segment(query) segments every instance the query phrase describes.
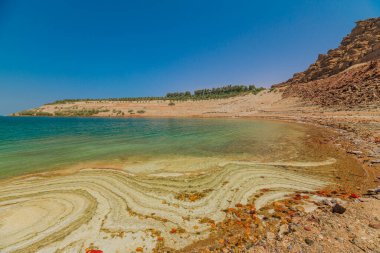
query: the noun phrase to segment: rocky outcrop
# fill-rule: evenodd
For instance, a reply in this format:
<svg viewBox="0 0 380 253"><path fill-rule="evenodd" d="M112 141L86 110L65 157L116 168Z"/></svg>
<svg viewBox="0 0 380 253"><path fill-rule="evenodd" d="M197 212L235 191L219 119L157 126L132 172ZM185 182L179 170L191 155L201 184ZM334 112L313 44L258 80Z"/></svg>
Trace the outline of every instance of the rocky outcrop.
<svg viewBox="0 0 380 253"><path fill-rule="evenodd" d="M380 18L373 18L362 21L358 21L356 27L352 30L350 34L345 37L338 48L330 50L325 54L320 54L315 63L311 64L306 71L294 74L294 76L283 84L304 83L332 76L356 64L378 59L380 58Z"/></svg>
<svg viewBox="0 0 380 253"><path fill-rule="evenodd" d="M374 18L357 22L357 24L350 34L345 37L338 48L331 50L326 54L319 55L317 61L309 67L306 71L294 74L292 78L285 82L274 86L275 87L286 87L284 94L285 97L301 97L304 101L323 106L339 106L353 108L375 104L380 104L380 18Z"/></svg>
<svg viewBox="0 0 380 253"><path fill-rule="evenodd" d="M288 85L284 93L284 97L300 97L305 101L326 107L337 106L354 109L362 106L365 107L371 105L380 105L380 59L362 64L358 64L333 76L305 83Z"/></svg>

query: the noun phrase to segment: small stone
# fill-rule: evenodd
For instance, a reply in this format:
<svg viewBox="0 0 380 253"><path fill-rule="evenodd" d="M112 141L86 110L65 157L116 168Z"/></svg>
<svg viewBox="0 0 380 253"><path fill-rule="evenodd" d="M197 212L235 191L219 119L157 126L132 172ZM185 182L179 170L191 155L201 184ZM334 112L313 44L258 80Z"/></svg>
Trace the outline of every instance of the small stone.
<svg viewBox="0 0 380 253"><path fill-rule="evenodd" d="M289 230L289 226L286 224L284 224L280 226L279 232L278 234L281 239Z"/></svg>
<svg viewBox="0 0 380 253"><path fill-rule="evenodd" d="M364 153L361 151L353 150L355 151L347 151L347 153L358 155L362 155Z"/></svg>
<svg viewBox="0 0 380 253"><path fill-rule="evenodd" d="M304 230L309 231L311 231L311 228L308 226L304 226Z"/></svg>
<svg viewBox="0 0 380 253"><path fill-rule="evenodd" d="M373 164L378 163L380 163L380 159L374 159L376 160L371 160L372 165Z"/></svg>
<svg viewBox="0 0 380 253"><path fill-rule="evenodd" d="M368 189L367 191L367 195L375 195L380 193L380 188L375 188L377 189Z"/></svg>
<svg viewBox="0 0 380 253"><path fill-rule="evenodd" d="M369 224L369 228L370 227L374 229L380 229L380 222L373 222Z"/></svg>
<svg viewBox="0 0 380 253"><path fill-rule="evenodd" d="M335 204L333 208L332 207L332 212L335 213L343 214L346 210L346 208L345 208L339 204Z"/></svg>
<svg viewBox="0 0 380 253"><path fill-rule="evenodd" d="M305 241L305 243L311 246L314 242L314 241L308 238L306 238Z"/></svg>
<svg viewBox="0 0 380 253"><path fill-rule="evenodd" d="M333 206L333 202L327 199L324 199L321 201L324 205Z"/></svg>
<svg viewBox="0 0 380 253"><path fill-rule="evenodd" d="M248 250L254 246L254 244L252 243L247 243L245 246L246 249Z"/></svg>

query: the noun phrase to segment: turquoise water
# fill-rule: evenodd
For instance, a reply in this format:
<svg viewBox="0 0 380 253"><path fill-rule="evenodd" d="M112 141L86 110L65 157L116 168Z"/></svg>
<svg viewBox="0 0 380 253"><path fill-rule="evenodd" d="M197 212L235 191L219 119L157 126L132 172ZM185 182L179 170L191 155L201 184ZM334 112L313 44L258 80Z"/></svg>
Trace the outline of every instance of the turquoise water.
<svg viewBox="0 0 380 253"><path fill-rule="evenodd" d="M60 118L38 117L0 117L0 177L3 178L27 173L58 169L83 162L94 161L121 161L151 159L155 157L169 158L175 156L222 157L233 157L243 160L257 159L262 160L272 158L285 160L300 157L305 153L304 142L308 131L302 126L278 122L228 119L146 119L138 118L122 119L100 118Z"/></svg>

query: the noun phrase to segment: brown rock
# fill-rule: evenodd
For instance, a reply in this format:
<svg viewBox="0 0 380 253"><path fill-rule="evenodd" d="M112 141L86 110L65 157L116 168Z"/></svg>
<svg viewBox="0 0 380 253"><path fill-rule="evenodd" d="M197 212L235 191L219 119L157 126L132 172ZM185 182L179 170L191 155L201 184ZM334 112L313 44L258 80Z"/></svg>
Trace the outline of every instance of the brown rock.
<svg viewBox="0 0 380 253"><path fill-rule="evenodd" d="M339 204L335 204L333 208L332 207L332 212L335 213L343 214L346 210L346 208L345 208Z"/></svg>
<svg viewBox="0 0 380 253"><path fill-rule="evenodd" d="M351 33L343 39L339 47L319 56L315 63L310 65L308 69L303 72L295 74L292 78L285 82L274 86L281 87L286 87L284 94L285 97L300 97L309 103L329 107L334 106L338 107L351 108L360 105L372 105L376 106L380 105L380 90L379 86L380 80L380 18L373 18L357 22L357 26L353 29ZM375 141L380 141L380 138L376 137Z"/></svg>
<svg viewBox="0 0 380 253"><path fill-rule="evenodd" d="M314 241L308 238L306 238L305 241L305 243L311 246L314 242Z"/></svg>
<svg viewBox="0 0 380 253"><path fill-rule="evenodd" d="M380 222L373 222L369 224L369 228L370 227L374 229L380 229Z"/></svg>
<svg viewBox="0 0 380 253"><path fill-rule="evenodd" d="M379 58L380 29L379 22L380 18L373 18L362 21L358 21L356 27L342 41L340 46L336 49L329 50L326 54L320 54L314 64L311 64L309 68L305 71L300 73L296 73L287 83L303 83L329 77L342 71L355 64L373 60Z"/></svg>
<svg viewBox="0 0 380 253"><path fill-rule="evenodd" d="M308 226L304 226L304 230L309 231L311 231L311 228Z"/></svg>

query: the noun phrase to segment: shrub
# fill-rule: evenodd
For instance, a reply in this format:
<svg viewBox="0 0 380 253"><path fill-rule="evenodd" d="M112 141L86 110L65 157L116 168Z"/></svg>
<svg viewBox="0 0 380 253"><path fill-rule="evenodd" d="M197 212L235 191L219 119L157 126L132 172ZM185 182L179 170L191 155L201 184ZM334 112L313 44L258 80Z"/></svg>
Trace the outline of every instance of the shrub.
<svg viewBox="0 0 380 253"><path fill-rule="evenodd" d="M18 113L18 114L22 116L34 116L35 115L35 111L31 110L25 110Z"/></svg>
<svg viewBox="0 0 380 253"><path fill-rule="evenodd" d="M118 115L125 115L123 114L125 113L120 110L115 110L117 116Z"/></svg>
<svg viewBox="0 0 380 253"><path fill-rule="evenodd" d="M96 109L91 109L89 110L83 109L81 110L67 110L57 111L55 112L55 116L73 116L86 117L94 115L102 111L100 111Z"/></svg>
<svg viewBox="0 0 380 253"><path fill-rule="evenodd" d="M170 106L174 106L175 104L175 103L171 101L168 105Z"/></svg>
<svg viewBox="0 0 380 253"><path fill-rule="evenodd" d="M35 115L38 116L53 116L53 114L52 113L39 111L38 113L37 111Z"/></svg>
<svg viewBox="0 0 380 253"><path fill-rule="evenodd" d="M145 110L138 110L137 113L141 114L145 113Z"/></svg>
<svg viewBox="0 0 380 253"><path fill-rule="evenodd" d="M62 116L68 116L66 115L65 114L63 111L56 111L55 110L54 115L59 117Z"/></svg>

